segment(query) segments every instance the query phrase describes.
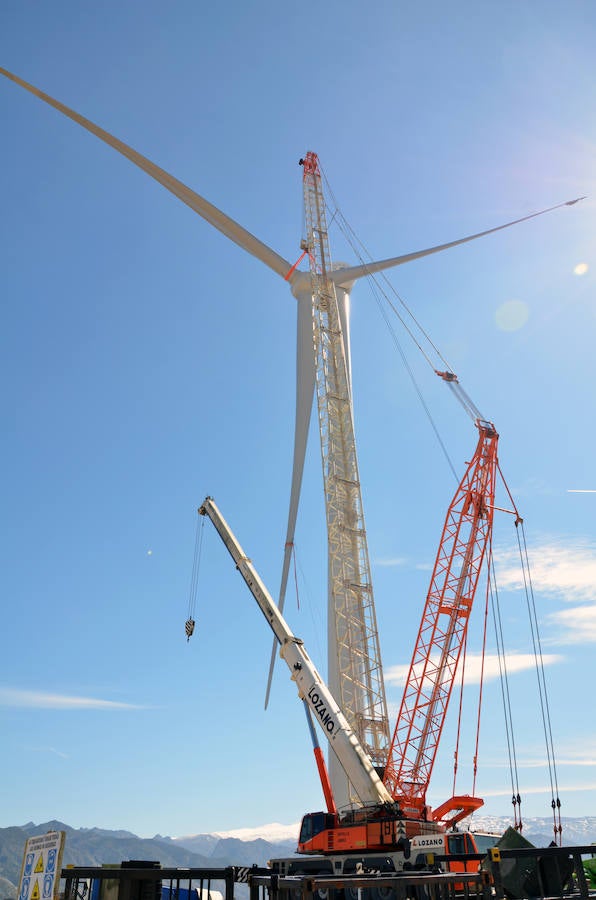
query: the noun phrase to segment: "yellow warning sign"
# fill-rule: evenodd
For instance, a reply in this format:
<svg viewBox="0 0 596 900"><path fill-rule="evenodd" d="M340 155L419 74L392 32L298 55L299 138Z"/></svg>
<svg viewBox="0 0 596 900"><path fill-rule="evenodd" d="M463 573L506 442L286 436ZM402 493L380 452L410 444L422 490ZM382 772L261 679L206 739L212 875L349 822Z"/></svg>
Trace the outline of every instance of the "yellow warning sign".
<svg viewBox="0 0 596 900"><path fill-rule="evenodd" d="M37 879L36 878L33 889L31 893L31 900L40 900L40 894L39 883Z"/></svg>
<svg viewBox="0 0 596 900"><path fill-rule="evenodd" d="M43 854L40 854L36 865L34 869L34 874L43 873L44 871L44 867Z"/></svg>

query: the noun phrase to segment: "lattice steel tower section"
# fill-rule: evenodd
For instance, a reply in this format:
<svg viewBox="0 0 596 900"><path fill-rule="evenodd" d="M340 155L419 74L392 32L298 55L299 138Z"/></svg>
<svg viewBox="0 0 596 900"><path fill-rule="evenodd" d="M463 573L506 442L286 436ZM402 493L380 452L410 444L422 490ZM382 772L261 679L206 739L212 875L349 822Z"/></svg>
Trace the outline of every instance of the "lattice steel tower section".
<svg viewBox="0 0 596 900"><path fill-rule="evenodd" d="M391 746L384 780L393 797L399 800L406 815L421 816L426 806L426 795L467 631L469 619L484 559L491 540L494 513L495 485L498 466L498 435L492 423L478 418L479 438L475 452L458 487L448 510ZM447 810L458 804L447 801L441 808Z"/></svg>
<svg viewBox="0 0 596 900"><path fill-rule="evenodd" d="M356 450L351 387L348 362L349 354L343 332L334 283L329 277L332 267L328 241L324 199L317 156L310 151L302 161L306 238L303 244L310 260L314 357L328 537L329 601L328 616L328 684L350 724L376 766L385 766L390 741L388 721Z"/></svg>

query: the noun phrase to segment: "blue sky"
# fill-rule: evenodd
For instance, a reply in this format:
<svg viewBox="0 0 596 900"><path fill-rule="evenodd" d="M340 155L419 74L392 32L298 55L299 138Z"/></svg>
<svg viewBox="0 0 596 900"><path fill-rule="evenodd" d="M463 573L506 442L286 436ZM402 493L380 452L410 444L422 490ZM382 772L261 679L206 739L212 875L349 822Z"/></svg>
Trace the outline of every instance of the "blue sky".
<svg viewBox="0 0 596 900"><path fill-rule="evenodd" d="M4 615L0 685L1 768L4 782L0 826L57 818L74 825L177 835L296 820L323 805L302 711L284 669L279 665L269 711L262 710L271 637L214 532L205 534L194 639L184 637L195 535L196 508L206 494L213 495L272 592L277 592L283 554L293 439L295 308L287 286L112 150L4 78L0 83L2 378L4 393L2 590ZM596 640L595 493L593 465L596 277L596 10L591 2L401 3L328 2L310 13L299 5L126 2L38 4L8 0L0 6L0 63L118 136L224 210L287 259L298 259L302 225L300 156L315 149L342 214L376 259L455 239L584 194L588 200L492 237L397 269L390 281L445 355L476 404L499 427L502 469L525 521L544 653L563 814L596 813L596 740L589 697ZM356 431L388 699L395 716L442 524L455 483L367 284L353 292L352 338ZM524 815L549 815L551 800L525 600L520 590L511 517L501 516L494 529ZM324 665L325 536L318 438L313 431L296 542L300 606L288 595L287 618L321 669ZM492 677L485 686L477 789L491 815L511 812L499 683ZM475 446L475 429L402 332L399 338L458 472ZM428 798L435 806L452 792L453 724L447 725ZM330 230L334 259L356 262L338 229ZM460 750L459 792L469 792L470 743Z"/></svg>

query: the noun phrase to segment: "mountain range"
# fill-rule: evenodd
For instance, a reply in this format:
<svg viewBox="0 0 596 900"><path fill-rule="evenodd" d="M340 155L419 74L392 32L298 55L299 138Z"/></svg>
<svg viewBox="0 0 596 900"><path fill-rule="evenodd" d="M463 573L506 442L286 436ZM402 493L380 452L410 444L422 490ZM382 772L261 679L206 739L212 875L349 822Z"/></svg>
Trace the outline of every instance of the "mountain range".
<svg viewBox="0 0 596 900"><path fill-rule="evenodd" d="M254 864L264 866L271 856L294 854L298 825L280 832L281 826L266 826L262 829L241 830L245 840L236 837L237 832L192 835L187 837L173 838L157 835L152 838L141 838L129 831L94 828L75 829L59 821L54 820L37 825L29 821L26 825L0 828L0 900L15 900L25 845L28 838L56 830L65 832L65 847L62 866L99 866L112 863L118 864L124 860L159 860L163 867L223 868L230 865L247 866ZM262 835L273 835L274 841L266 840Z"/></svg>
<svg viewBox="0 0 596 900"><path fill-rule="evenodd" d="M99 866L131 859L159 860L164 867L214 867L264 865L271 856L292 856L296 848L298 825L281 825L277 823L260 827L227 832L200 834L172 838L156 835L152 838L141 838L126 830L109 830L97 828L73 828L59 821L51 821L38 825L30 822L22 826L13 826L0 829L0 900L16 900L17 890L25 844L28 838L54 830L64 831L66 835L63 866ZM563 843L569 846L596 843L596 817L563 818ZM548 818L531 818L524 822L523 835L536 846L547 846L553 838L553 821ZM501 835L511 823L509 817L474 817L473 830Z"/></svg>

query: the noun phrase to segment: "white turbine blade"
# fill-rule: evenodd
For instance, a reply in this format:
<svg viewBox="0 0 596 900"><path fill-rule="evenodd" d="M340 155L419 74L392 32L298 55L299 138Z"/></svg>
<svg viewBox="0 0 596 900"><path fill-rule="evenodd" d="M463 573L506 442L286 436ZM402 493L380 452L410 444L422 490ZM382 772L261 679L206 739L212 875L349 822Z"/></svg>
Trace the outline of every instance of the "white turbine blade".
<svg viewBox="0 0 596 900"><path fill-rule="evenodd" d="M283 611L292 553L304 466L315 384L315 366L313 358L313 339L312 302L310 294L300 296L297 302L297 313L296 408L294 450L291 490L282 574L278 603L279 610ZM274 638L265 699L265 709L268 705L273 674L278 651L278 643Z"/></svg>
<svg viewBox="0 0 596 900"><path fill-rule="evenodd" d="M348 286L361 277L372 274L469 242L547 213L564 206L570 206L586 198L581 197L573 200L567 201L490 229L450 242L381 261L371 262L357 266L337 269L331 272L329 276L337 286Z"/></svg>
<svg viewBox="0 0 596 900"><path fill-rule="evenodd" d="M120 153L153 178L231 240L267 265L280 276L286 277L292 265L232 219L191 189L120 140L63 104L1 67L0 73L68 117Z"/></svg>

